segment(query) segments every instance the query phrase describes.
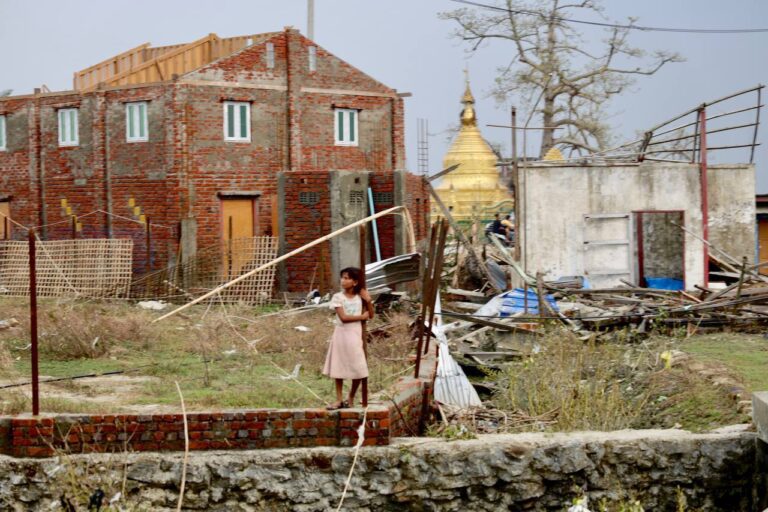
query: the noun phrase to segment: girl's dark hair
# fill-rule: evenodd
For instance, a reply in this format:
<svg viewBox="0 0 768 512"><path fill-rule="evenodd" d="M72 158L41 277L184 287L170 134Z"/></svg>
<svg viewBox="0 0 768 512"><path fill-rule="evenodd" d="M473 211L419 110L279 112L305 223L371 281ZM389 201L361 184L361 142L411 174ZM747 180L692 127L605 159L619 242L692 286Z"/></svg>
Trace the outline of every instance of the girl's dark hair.
<svg viewBox="0 0 768 512"><path fill-rule="evenodd" d="M363 285L361 278L361 270L356 267L348 267L340 270L340 277L346 274L351 279L358 282L353 288L354 294L359 295Z"/></svg>

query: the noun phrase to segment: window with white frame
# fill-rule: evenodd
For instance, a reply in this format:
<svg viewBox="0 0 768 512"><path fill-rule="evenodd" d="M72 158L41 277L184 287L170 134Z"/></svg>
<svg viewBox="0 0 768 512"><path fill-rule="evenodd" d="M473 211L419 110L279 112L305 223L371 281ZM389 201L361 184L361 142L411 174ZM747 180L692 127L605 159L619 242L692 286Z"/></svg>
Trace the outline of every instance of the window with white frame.
<svg viewBox="0 0 768 512"><path fill-rule="evenodd" d="M269 41L266 45L266 65L268 69L273 69L275 66L275 59L274 44Z"/></svg>
<svg viewBox="0 0 768 512"><path fill-rule="evenodd" d="M335 119L334 128L336 145L358 146L358 111L353 109L335 109Z"/></svg>
<svg viewBox="0 0 768 512"><path fill-rule="evenodd" d="M0 151L6 151L6 115L0 115Z"/></svg>
<svg viewBox="0 0 768 512"><path fill-rule="evenodd" d="M317 47L312 46L308 48L308 64L310 72L316 72L317 52Z"/></svg>
<svg viewBox="0 0 768 512"><path fill-rule="evenodd" d="M226 101L224 104L224 139L228 141L243 141L250 142L251 138L250 131L250 102L242 102Z"/></svg>
<svg viewBox="0 0 768 512"><path fill-rule="evenodd" d="M148 141L147 101L135 102L126 103L126 140L129 142L139 142Z"/></svg>
<svg viewBox="0 0 768 512"><path fill-rule="evenodd" d="M59 146L77 146L79 143L78 108L63 108L58 110L58 124Z"/></svg>

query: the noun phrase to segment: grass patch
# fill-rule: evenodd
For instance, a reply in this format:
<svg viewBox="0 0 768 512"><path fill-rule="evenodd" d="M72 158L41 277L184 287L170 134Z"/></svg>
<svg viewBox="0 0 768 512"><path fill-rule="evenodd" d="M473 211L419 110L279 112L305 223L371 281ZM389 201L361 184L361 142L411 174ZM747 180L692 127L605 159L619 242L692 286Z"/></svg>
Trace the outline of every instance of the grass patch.
<svg viewBox="0 0 768 512"><path fill-rule="evenodd" d="M633 354L620 345L580 341L572 332L555 329L538 341L541 348L540 353L532 354L522 362L512 365L500 375L502 391L494 394L493 403L500 409L521 411L530 416L553 416L556 422L546 427L547 430L565 431L586 430L613 430L627 428L641 414L646 398L643 393L630 393L630 375L640 367L646 368L649 363L647 356L642 353ZM539 424L532 424L527 429L540 430L544 427Z"/></svg>
<svg viewBox="0 0 768 512"><path fill-rule="evenodd" d="M522 426L517 430L573 431L578 430L613 430L627 428L681 428L696 432L749 421L747 416L738 412L736 405L730 397L701 374L680 368L665 369L660 353L672 349L680 349L693 355L698 362L716 361L725 364L733 378L744 381L751 389L768 389L768 350L768 340L756 335L723 333L697 336L686 339L661 336L655 336L639 343L630 343L619 339L607 343L583 342L567 331L553 330L536 342L542 349L498 373L491 372L490 378L500 390L492 396L492 404L503 411L520 412L530 417L554 418L552 425L542 421Z"/></svg>
<svg viewBox="0 0 768 512"><path fill-rule="evenodd" d="M695 432L710 430L721 426L742 423L750 419L746 416L738 413L733 401L699 374L682 369L673 368L661 370L650 375L645 382L647 398L643 413L631 426L635 428L681 428Z"/></svg>
<svg viewBox="0 0 768 512"><path fill-rule="evenodd" d="M320 374L333 328L331 311L325 309L296 315L258 317L275 309L228 305L198 306L157 325L150 322L160 314L123 303L60 303L43 300L40 307L40 375L61 378L130 369L126 376L144 378L122 385L117 377L103 377L92 385L83 380L44 385L41 389L41 412L90 412L91 407L100 412L130 412L140 410L179 410L179 399L174 382L179 381L188 410L240 408L304 407L322 406L334 398L333 382ZM403 313L388 317L380 316L368 325L372 329L386 325L386 335L369 344L370 393L374 393L390 383L409 366L407 357L412 349L408 327L409 317ZM0 299L3 318L16 317L21 325L0 332L0 378L12 382L28 382L30 373L29 331L27 306L23 300ZM0 389L0 404L5 404L7 414L30 409L24 398L28 388ZM285 378L297 365L302 365L297 379Z"/></svg>
<svg viewBox="0 0 768 512"><path fill-rule="evenodd" d="M768 340L762 335L727 333L717 333L692 337L680 344L681 350L691 353L699 360L720 362L729 368L733 372L740 376L749 391L757 391L768 390Z"/></svg>

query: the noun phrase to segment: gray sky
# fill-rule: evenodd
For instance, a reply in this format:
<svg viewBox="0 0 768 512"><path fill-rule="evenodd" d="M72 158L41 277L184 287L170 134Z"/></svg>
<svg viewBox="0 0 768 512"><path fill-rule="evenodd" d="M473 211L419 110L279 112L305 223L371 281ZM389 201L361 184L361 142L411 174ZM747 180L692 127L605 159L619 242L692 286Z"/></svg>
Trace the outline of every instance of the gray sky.
<svg viewBox="0 0 768 512"><path fill-rule="evenodd" d="M502 144L505 156L509 150L509 131L483 126L487 124L509 124L509 102L503 105L488 97L498 66L504 65L512 54L507 42L496 42L470 55L460 41L449 37L455 25L437 18L438 12L462 7L448 0L315 0L315 39L318 44L389 86L414 95L406 100L406 145L409 169L416 171L416 118L428 119L430 131L430 169L439 170L448 142L445 130L457 124L463 90L463 68L468 65L480 121L486 140ZM147 41L156 46L193 41L213 31L222 37L280 30L289 24L306 33L306 0L221 0L217 2L193 0L70 1L65 4L58 0L0 0L0 89L12 88L15 94L25 94L45 83L51 90L71 89L72 73ZM768 33L703 35L679 33L634 33L630 41L639 48L678 51L688 61L668 66L652 77L640 78L632 91L615 99L611 105L613 133L621 141L630 140L639 132L703 102L761 83L768 83ZM688 28L768 28L768 2L761 0L646 0L642 2L623 0L604 0L605 16L622 22L629 16L638 16L640 25ZM768 193L768 145L760 148L756 158L759 193ZM598 41L606 35L600 28L583 27L584 39ZM714 161L744 161L744 154L720 154ZM538 141L533 136L528 142L528 154L535 154ZM758 141L768 141L765 125Z"/></svg>

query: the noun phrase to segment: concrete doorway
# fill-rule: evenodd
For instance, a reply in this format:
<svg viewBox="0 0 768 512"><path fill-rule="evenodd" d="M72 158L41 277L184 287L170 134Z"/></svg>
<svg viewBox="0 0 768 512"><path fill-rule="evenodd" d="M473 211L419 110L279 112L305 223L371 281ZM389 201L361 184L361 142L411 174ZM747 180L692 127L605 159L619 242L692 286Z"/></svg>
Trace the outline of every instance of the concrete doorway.
<svg viewBox="0 0 768 512"><path fill-rule="evenodd" d="M678 226L684 226L684 211L659 210L657 211L634 211L634 225L636 237L637 272L638 282L641 286L674 290L685 289L685 232Z"/></svg>

